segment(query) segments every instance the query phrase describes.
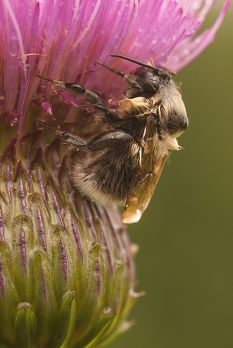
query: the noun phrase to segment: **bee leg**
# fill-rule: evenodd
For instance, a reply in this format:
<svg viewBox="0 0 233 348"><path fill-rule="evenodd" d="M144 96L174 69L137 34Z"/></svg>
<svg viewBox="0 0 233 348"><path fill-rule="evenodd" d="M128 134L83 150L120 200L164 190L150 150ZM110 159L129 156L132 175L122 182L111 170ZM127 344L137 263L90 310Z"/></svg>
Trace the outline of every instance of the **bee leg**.
<svg viewBox="0 0 233 348"><path fill-rule="evenodd" d="M75 148L75 149L84 148L87 146L88 141L78 136L72 134L68 132L64 132L57 130L56 129L56 134L59 135L61 139L64 144L68 144Z"/></svg>
<svg viewBox="0 0 233 348"><path fill-rule="evenodd" d="M74 149L78 150L81 148L91 151L97 151L102 150L108 148L113 148L116 146L125 145L130 143L134 141L134 138L129 134L123 131L112 131L101 134L95 137L91 140L89 142L86 140L80 137L67 132L62 132L58 130L56 130L56 134L58 134L61 138L63 142L63 143L71 145Z"/></svg>
<svg viewBox="0 0 233 348"><path fill-rule="evenodd" d="M59 87L63 89L67 89L72 92L75 96L81 96L87 100L92 106L104 112L108 112L108 110L105 104L97 94L91 90L86 89L82 86L76 83L72 83L55 80L45 77L41 75L37 75L38 77L42 79L50 82L53 83Z"/></svg>
<svg viewBox="0 0 233 348"><path fill-rule="evenodd" d="M134 139L131 135L121 130L116 130L118 131L112 131L101 134L92 139L87 145L87 148L92 151L97 151L102 150L108 148L113 148L121 146L125 146L131 143L135 140Z"/></svg>
<svg viewBox="0 0 233 348"><path fill-rule="evenodd" d="M69 90L75 94L73 95L81 96L89 103L90 103L92 107L95 107L100 110L106 113L107 111L108 113L108 109L104 102L101 99L94 91L87 89L86 89L82 86L76 83L64 83L65 88Z"/></svg>
<svg viewBox="0 0 233 348"><path fill-rule="evenodd" d="M143 89L141 85L137 83L137 81L128 75L126 75L122 72L115 69L97 61L97 64L101 65L103 67L113 73L123 78L131 87L136 88L140 91L143 92Z"/></svg>
<svg viewBox="0 0 233 348"><path fill-rule="evenodd" d="M93 107L98 109L102 111L104 116L105 116L109 123L115 124L119 123L119 120L115 112L116 111L109 108L108 108L102 100L94 91L86 89L82 86L78 84L74 83L64 83L65 88L66 88L72 92L76 96L82 96L85 100L87 102Z"/></svg>

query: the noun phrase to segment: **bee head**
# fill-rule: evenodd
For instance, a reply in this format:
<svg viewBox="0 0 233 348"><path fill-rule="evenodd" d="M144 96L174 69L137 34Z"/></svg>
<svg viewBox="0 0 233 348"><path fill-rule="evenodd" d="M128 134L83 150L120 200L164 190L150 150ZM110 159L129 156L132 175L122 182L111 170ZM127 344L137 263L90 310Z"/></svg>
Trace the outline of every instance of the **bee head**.
<svg viewBox="0 0 233 348"><path fill-rule="evenodd" d="M136 70L128 75L129 81L129 86L125 94L127 98L132 98L140 96L148 98L159 92L160 88L161 88L167 84L169 84L171 78L169 74L165 70L158 68L151 69L144 67L138 67Z"/></svg>
<svg viewBox="0 0 233 348"><path fill-rule="evenodd" d="M115 54L111 57L115 57L130 61L140 66L134 71L127 76L127 81L129 86L125 94L126 97L131 98L140 96L148 98L159 92L160 88L161 88L169 83L173 74L173 73L164 68L160 67L155 67L122 55L115 55Z"/></svg>
<svg viewBox="0 0 233 348"><path fill-rule="evenodd" d="M162 128L164 132L176 137L180 136L188 126L188 119L186 109L181 94L174 81L170 81L172 82L165 88L161 90L160 95L161 100L161 104L158 109L159 117Z"/></svg>

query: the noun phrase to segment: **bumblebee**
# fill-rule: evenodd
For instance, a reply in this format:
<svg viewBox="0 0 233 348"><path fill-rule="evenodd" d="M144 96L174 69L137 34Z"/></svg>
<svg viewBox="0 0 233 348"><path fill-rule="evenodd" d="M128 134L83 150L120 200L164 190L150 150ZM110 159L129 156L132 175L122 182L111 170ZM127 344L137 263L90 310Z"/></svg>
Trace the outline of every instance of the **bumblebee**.
<svg viewBox="0 0 233 348"><path fill-rule="evenodd" d="M98 134L89 141L73 134L66 132L57 131L65 143L72 145L81 154L73 166L73 182L82 195L103 204L113 201L124 203L124 209L122 215L122 221L127 224L139 221L150 201L160 177L170 150L179 150L177 139L188 126L188 119L184 103L180 92L173 79L173 74L165 68L157 67L137 61L128 57L115 54L111 57L127 60L138 65L137 69L127 75L103 64L99 63L102 67L117 75L126 81L128 87L124 95L115 108L110 108L94 91L86 89L79 84L53 80L39 76L69 91L74 98L81 98L97 112L102 115L108 127L108 131Z"/></svg>

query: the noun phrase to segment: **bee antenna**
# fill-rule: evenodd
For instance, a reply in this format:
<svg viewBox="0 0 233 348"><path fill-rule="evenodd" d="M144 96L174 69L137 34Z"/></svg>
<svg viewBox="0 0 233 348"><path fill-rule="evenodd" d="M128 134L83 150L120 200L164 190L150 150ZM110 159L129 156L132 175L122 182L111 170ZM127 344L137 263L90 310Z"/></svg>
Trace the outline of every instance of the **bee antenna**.
<svg viewBox="0 0 233 348"><path fill-rule="evenodd" d="M112 54L109 56L118 58L122 59L132 62L139 65L150 69L155 71L157 74L159 71L159 69L153 66L142 62L131 58L123 55L116 54ZM173 72L165 68L161 67L164 70L169 74L172 76L173 76L177 75Z"/></svg>
<svg viewBox="0 0 233 348"><path fill-rule="evenodd" d="M109 56L114 57L126 60L132 62L141 66L146 67L150 69L155 70L157 71L158 69L148 64L146 64L144 63L131 58L123 55L113 54L112 54Z"/></svg>
<svg viewBox="0 0 233 348"><path fill-rule="evenodd" d="M161 65L161 69L162 69L168 73L168 74L172 76L176 76L176 73L162 66Z"/></svg>

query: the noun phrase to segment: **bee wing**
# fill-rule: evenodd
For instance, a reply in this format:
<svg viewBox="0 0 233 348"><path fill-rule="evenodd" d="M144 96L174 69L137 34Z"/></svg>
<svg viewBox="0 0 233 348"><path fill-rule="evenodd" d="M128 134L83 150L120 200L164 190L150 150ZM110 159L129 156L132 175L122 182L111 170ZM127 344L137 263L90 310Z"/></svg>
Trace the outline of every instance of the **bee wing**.
<svg viewBox="0 0 233 348"><path fill-rule="evenodd" d="M122 221L127 224L131 223L138 222L149 203L153 194L162 172L166 159L168 155L168 149L166 145L159 138L155 133L153 124L152 117L147 117L147 121L142 138L142 143L144 144L142 148L141 164L135 175L127 198L125 207L122 216Z"/></svg>
<svg viewBox="0 0 233 348"><path fill-rule="evenodd" d="M138 222L146 209L151 199L156 187L160 177L167 157L167 153L165 153L155 165L152 172L143 171L139 176L136 175L135 185L132 185L130 192L128 196L124 210L122 216L122 222L128 224Z"/></svg>

